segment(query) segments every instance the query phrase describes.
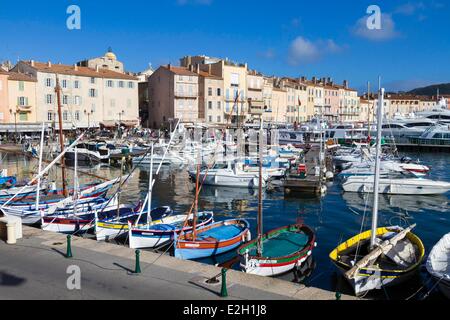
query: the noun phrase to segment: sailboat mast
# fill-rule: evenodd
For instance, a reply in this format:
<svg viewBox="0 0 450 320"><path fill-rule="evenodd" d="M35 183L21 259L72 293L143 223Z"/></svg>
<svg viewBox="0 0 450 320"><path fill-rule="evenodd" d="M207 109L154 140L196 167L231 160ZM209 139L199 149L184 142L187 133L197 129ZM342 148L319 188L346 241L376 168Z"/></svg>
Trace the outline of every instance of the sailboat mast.
<svg viewBox="0 0 450 320"><path fill-rule="evenodd" d="M371 114L370 109L371 111L370 104L370 82L367 82L367 94L368 108L367 112L368 118L368 134L369 148L370 146L371 134L370 130L371 130L370 116Z"/></svg>
<svg viewBox="0 0 450 320"><path fill-rule="evenodd" d="M147 215L147 223L150 223L152 218L151 217L151 206L152 200L153 180L153 171L154 151L154 144L152 144L151 149L151 156L150 167L149 180L148 199L148 207L147 205L148 210Z"/></svg>
<svg viewBox="0 0 450 320"><path fill-rule="evenodd" d="M59 126L59 136L61 153L64 149L63 132L62 114L61 109L61 95L60 93L61 89L59 83L59 79L57 75L56 76L56 85L55 90L57 97L58 114ZM61 164L62 176L63 192L64 198L68 196L66 188L65 164L65 161L64 154L61 158Z"/></svg>
<svg viewBox="0 0 450 320"><path fill-rule="evenodd" d="M263 245L262 241L263 235L263 212L262 189L262 185L263 181L262 177L263 169L262 171L263 165L263 141L264 137L263 120L261 116L261 126L259 134L259 186L258 184L259 190L258 214L257 235L257 252L258 256L262 256L263 250Z"/></svg>
<svg viewBox="0 0 450 320"><path fill-rule="evenodd" d="M42 169L43 145L45 130L45 123L43 123L42 126L41 136L39 154L39 164L38 169L39 171L38 173L39 175ZM39 177L37 181L37 185L36 202L36 210L39 211L40 193L41 178ZM42 211L41 214L42 216Z"/></svg>
<svg viewBox="0 0 450 320"><path fill-rule="evenodd" d="M379 94L379 103L377 115L377 142L376 153L375 170L374 185L373 194L374 198L373 202L372 225L371 240L370 244L373 249L376 245L376 238L378 226L378 218L379 182L380 176L381 154L382 132L383 109L384 105L384 99L385 89L381 87Z"/></svg>
<svg viewBox="0 0 450 320"><path fill-rule="evenodd" d="M193 219L193 238L194 242L196 240L197 232L197 223L198 207L199 187L200 174L201 164L201 158L200 149L199 149L197 161L196 183L195 200L195 207Z"/></svg>

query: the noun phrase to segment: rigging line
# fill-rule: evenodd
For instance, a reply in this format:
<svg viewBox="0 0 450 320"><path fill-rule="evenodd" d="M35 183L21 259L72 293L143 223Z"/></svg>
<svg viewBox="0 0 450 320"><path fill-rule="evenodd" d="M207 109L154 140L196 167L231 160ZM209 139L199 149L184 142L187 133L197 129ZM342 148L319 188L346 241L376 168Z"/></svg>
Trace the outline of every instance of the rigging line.
<svg viewBox="0 0 450 320"><path fill-rule="evenodd" d="M106 204L105 208L101 208L103 209L99 212L102 213L110 203L115 196L117 195L121 188L122 187L128 182L128 180L132 175L136 169L140 166L144 159L151 151L154 141L151 146L147 149L144 155L142 155L139 161L132 169L126 178L120 184L118 188L111 198L110 198ZM159 139L160 137L161 139L162 134L161 132Z"/></svg>
<svg viewBox="0 0 450 320"><path fill-rule="evenodd" d="M365 207L362 220L361 226L359 234L362 234L364 227L366 219L367 210L369 195L369 193L366 193ZM359 253L360 248L361 244L361 241L359 241L357 245L356 253L355 258L356 259Z"/></svg>

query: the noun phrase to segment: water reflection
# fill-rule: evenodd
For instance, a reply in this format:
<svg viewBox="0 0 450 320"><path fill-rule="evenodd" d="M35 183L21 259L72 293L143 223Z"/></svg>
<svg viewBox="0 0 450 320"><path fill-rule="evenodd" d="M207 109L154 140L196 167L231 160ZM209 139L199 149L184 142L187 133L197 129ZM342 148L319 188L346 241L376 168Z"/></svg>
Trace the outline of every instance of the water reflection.
<svg viewBox="0 0 450 320"><path fill-rule="evenodd" d="M431 196L413 195L415 196L403 195L380 195L379 200L379 210L392 213L396 213L400 210L413 213L422 213L428 211L442 212L444 213L448 212L448 199L445 195ZM367 200L367 195L356 193L343 193L342 197L348 206L363 213L367 201L367 209L371 211L373 201L371 195Z"/></svg>

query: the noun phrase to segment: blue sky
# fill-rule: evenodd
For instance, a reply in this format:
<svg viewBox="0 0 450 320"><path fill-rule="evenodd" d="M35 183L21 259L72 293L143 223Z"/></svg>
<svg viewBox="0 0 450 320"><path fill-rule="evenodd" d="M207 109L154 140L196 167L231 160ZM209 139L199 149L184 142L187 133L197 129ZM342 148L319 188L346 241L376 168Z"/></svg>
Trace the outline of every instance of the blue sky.
<svg viewBox="0 0 450 320"><path fill-rule="evenodd" d="M139 71L145 69L150 62L155 67L169 62L176 64L181 56L188 54L205 54L249 63L250 67L268 75L289 76L329 76L339 82L348 78L351 86L359 89L365 86L366 80L376 84L378 75L382 76L384 85L389 90L402 90L433 83L450 82L450 4L443 0L409 1L386 0L382 1L349 0L331 1L196 0L132 1L58 1L3 1L0 11L0 60L34 59L38 61L51 61L71 64L82 59L102 55L110 45L129 71ZM367 7L374 3L382 9L382 30L371 33L364 29ZM81 30L70 30L66 29L67 7L76 3L81 9Z"/></svg>

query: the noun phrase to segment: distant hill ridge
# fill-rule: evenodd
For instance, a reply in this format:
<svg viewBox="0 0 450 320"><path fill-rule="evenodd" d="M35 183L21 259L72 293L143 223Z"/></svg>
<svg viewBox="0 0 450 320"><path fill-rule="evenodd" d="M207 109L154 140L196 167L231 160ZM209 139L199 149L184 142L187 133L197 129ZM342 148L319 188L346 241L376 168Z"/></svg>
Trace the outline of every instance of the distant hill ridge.
<svg viewBox="0 0 450 320"><path fill-rule="evenodd" d="M435 96L437 93L438 88L439 90L439 94L442 95L450 95L450 83L445 83L447 84L441 84L433 85L421 88L419 88L412 90L407 93L411 94L416 95L420 95Z"/></svg>

